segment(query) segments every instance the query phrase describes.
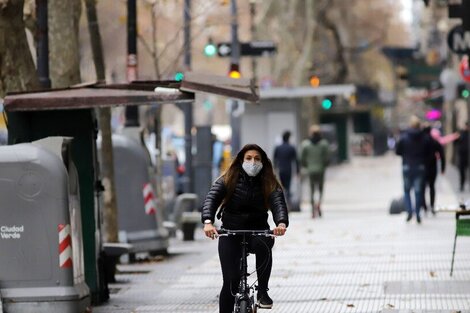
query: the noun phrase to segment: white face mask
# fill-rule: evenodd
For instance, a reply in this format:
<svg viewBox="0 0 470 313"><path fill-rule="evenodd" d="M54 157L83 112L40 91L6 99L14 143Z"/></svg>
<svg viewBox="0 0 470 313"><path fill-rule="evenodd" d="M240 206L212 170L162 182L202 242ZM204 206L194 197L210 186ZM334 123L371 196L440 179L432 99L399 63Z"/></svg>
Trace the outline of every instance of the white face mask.
<svg viewBox="0 0 470 313"><path fill-rule="evenodd" d="M261 170L263 167L263 166L262 162L254 162L244 161L242 165L243 170L250 176L253 177L257 175Z"/></svg>

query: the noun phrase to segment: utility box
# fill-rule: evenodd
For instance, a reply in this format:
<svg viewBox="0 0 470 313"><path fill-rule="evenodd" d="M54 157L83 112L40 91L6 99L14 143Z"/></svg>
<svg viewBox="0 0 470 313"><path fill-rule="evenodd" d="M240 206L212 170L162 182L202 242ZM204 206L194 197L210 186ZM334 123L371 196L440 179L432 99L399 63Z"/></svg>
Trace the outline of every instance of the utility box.
<svg viewBox="0 0 470 313"><path fill-rule="evenodd" d="M85 282L82 241L78 175L69 153L68 140L62 137L53 137L30 143L26 143L0 147L0 294L4 312L13 313L63 312L68 313L81 313L86 311L90 304L90 291Z"/></svg>
<svg viewBox="0 0 470 313"><path fill-rule="evenodd" d="M121 134L112 134L113 147L114 169L118 216L118 224L121 240L126 242L132 245L130 252L131 259L135 258L135 253L147 252L151 254L165 253L169 245L169 232L163 225L163 213L161 209L157 208L155 193L149 171L152 165L147 149L138 141L130 136ZM101 159L101 139L99 136L98 141L99 154Z"/></svg>

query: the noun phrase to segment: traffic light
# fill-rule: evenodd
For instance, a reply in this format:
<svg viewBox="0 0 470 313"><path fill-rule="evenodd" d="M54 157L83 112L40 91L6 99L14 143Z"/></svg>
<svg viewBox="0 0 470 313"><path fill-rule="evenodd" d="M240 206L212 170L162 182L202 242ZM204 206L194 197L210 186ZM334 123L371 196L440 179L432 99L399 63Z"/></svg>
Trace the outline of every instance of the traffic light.
<svg viewBox="0 0 470 313"><path fill-rule="evenodd" d="M210 111L212 110L214 106L212 102L208 99L206 99L203 103L203 107L206 111Z"/></svg>
<svg viewBox="0 0 470 313"><path fill-rule="evenodd" d="M212 39L213 38L209 38L207 43L204 48L204 55L208 57L212 57L216 55L217 51L217 48Z"/></svg>
<svg viewBox="0 0 470 313"><path fill-rule="evenodd" d="M228 74L230 78L238 79L241 78L241 74L239 68L239 64L235 64L233 62L230 66L229 74Z"/></svg>
<svg viewBox="0 0 470 313"><path fill-rule="evenodd" d="M470 95L470 91L466 89L462 91L461 96L464 98L468 98Z"/></svg>
<svg viewBox="0 0 470 313"><path fill-rule="evenodd" d="M184 74L181 72L176 72L174 78L175 81L182 81L184 77Z"/></svg>
<svg viewBox="0 0 470 313"><path fill-rule="evenodd" d="M321 105L324 110L330 110L332 108L333 104L333 103L332 99L331 99L327 97L322 100Z"/></svg>
<svg viewBox="0 0 470 313"><path fill-rule="evenodd" d="M470 96L470 91L467 87L465 83L460 83L457 88L458 96L459 97L465 99L469 98Z"/></svg>
<svg viewBox="0 0 470 313"><path fill-rule="evenodd" d="M312 75L314 76L311 76L309 81L311 86L314 87L318 87L320 84L320 80L318 76Z"/></svg>

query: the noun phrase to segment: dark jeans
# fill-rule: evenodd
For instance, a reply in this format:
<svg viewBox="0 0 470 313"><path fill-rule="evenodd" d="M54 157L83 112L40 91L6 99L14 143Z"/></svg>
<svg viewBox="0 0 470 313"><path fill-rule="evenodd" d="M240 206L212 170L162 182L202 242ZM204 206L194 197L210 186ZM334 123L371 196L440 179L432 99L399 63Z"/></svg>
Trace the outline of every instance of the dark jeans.
<svg viewBox="0 0 470 313"><path fill-rule="evenodd" d="M219 258L221 263L223 279L223 286L220 293L219 308L219 313L232 313L236 294L238 290L240 279L241 240L243 236L230 236L228 237L219 237L219 246L218 244ZM270 237L251 237L249 240L249 251L255 253L256 257L256 266L258 281L258 290L267 290L272 267L272 257L271 250L274 244L274 239Z"/></svg>
<svg viewBox="0 0 470 313"><path fill-rule="evenodd" d="M403 167L404 191L404 200L407 211L410 216L415 212L417 217L420 217L419 212L422 205L423 197L423 192L425 173L425 165L419 165L411 166L404 164ZM414 199L416 204L413 207L411 200L411 189L413 189L415 195Z"/></svg>

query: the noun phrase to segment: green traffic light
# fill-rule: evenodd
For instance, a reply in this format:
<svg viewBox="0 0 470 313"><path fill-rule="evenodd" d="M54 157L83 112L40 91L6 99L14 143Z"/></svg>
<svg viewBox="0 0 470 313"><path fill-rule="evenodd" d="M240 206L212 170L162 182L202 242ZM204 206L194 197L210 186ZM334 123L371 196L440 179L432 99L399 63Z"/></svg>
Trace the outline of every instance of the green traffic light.
<svg viewBox="0 0 470 313"><path fill-rule="evenodd" d="M207 100L206 99L203 103L203 108L207 111L211 111L213 107L213 105L211 101Z"/></svg>
<svg viewBox="0 0 470 313"><path fill-rule="evenodd" d="M184 74L181 72L177 72L174 77L175 81L182 81L184 77Z"/></svg>
<svg viewBox="0 0 470 313"><path fill-rule="evenodd" d="M470 91L466 89L464 89L461 93L461 94L463 98L468 98L470 95Z"/></svg>
<svg viewBox="0 0 470 313"><path fill-rule="evenodd" d="M211 57L215 55L217 51L216 46L214 44L208 43L204 48L204 54L209 57Z"/></svg>
<svg viewBox="0 0 470 313"><path fill-rule="evenodd" d="M332 105L332 101L329 99L325 99L321 102L323 103L321 104L323 109L327 110L331 109Z"/></svg>

